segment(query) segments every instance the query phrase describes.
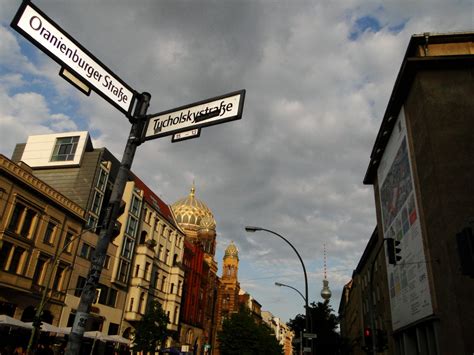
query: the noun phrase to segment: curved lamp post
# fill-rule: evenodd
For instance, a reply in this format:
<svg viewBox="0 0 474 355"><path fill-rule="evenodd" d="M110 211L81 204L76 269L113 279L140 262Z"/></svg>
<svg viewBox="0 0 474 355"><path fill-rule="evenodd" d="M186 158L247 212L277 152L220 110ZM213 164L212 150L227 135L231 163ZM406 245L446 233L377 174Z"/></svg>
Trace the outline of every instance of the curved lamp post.
<svg viewBox="0 0 474 355"><path fill-rule="evenodd" d="M303 261L300 255L296 249L286 238L279 234L271 230L259 227L251 226L246 226L245 229L248 232L265 231L269 233L273 234L285 241L294 251L298 257L301 263L303 270L304 274L305 286L305 296L303 297L305 301L305 323L306 331L311 332L309 320L309 316L308 295L308 285L306 269Z"/></svg>

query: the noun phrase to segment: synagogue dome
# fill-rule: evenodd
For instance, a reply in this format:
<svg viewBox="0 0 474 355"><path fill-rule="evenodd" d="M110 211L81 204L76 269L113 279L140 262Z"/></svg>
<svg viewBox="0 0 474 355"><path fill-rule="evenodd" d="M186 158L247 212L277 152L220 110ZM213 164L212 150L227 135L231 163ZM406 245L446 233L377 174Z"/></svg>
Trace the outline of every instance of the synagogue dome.
<svg viewBox="0 0 474 355"><path fill-rule="evenodd" d="M179 200L173 204L171 206L177 222L182 228L189 229L206 233L215 233L216 223L212 212L205 203L195 197L195 187L193 185L188 196Z"/></svg>

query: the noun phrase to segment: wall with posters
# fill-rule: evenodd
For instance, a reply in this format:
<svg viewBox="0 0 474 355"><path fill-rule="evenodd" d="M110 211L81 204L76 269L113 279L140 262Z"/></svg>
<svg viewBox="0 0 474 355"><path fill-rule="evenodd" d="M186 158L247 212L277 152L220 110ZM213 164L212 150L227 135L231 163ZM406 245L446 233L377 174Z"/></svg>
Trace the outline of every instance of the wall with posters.
<svg viewBox="0 0 474 355"><path fill-rule="evenodd" d="M378 178L383 231L384 238L393 238L400 242L402 260L395 266L387 264L390 300L393 331L432 314L433 310L425 257L417 202L414 187L412 169L408 148L406 122L402 107L377 171Z"/></svg>

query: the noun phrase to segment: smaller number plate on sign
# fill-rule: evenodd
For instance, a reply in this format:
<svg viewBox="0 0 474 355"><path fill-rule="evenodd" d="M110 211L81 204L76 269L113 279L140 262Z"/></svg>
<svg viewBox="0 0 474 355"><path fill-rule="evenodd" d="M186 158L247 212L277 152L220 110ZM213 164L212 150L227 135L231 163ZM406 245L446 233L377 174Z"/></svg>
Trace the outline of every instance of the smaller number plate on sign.
<svg viewBox="0 0 474 355"><path fill-rule="evenodd" d="M201 129L195 129L187 131L178 133L177 133L172 136L172 143L173 143L189 139L197 138L201 135L200 134Z"/></svg>

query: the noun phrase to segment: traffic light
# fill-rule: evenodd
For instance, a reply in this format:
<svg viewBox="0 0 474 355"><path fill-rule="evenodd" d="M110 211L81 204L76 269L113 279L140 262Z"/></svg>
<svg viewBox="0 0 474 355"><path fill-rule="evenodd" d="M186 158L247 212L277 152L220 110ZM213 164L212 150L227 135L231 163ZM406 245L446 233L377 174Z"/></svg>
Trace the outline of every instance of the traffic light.
<svg viewBox="0 0 474 355"><path fill-rule="evenodd" d="M376 342L377 348L377 352L382 352L387 349L388 349L388 340L386 331L381 329L377 329L376 332L377 344Z"/></svg>
<svg viewBox="0 0 474 355"><path fill-rule="evenodd" d="M42 323L42 321L40 317L34 317L32 324L34 328L41 329Z"/></svg>
<svg viewBox="0 0 474 355"><path fill-rule="evenodd" d="M462 274L467 276L474 277L474 237L472 227L467 227L462 229L462 231L456 234L458 254L459 256Z"/></svg>
<svg viewBox="0 0 474 355"><path fill-rule="evenodd" d="M392 238L386 238L387 246L387 253L389 264L396 265L398 261L399 261L403 258L400 256L401 248L399 248L400 242L395 240Z"/></svg>
<svg viewBox="0 0 474 355"><path fill-rule="evenodd" d="M372 329L368 327L367 326L364 330L364 341L365 347L367 350L371 350L373 345L373 336Z"/></svg>

